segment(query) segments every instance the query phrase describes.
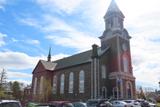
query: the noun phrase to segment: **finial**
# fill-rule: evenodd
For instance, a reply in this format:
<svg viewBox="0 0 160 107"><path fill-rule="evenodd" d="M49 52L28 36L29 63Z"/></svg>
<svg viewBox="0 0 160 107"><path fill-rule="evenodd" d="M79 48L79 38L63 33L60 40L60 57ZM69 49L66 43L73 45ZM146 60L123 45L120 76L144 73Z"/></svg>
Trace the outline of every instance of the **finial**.
<svg viewBox="0 0 160 107"><path fill-rule="evenodd" d="M48 60L46 61L51 62L51 48L50 46L48 56Z"/></svg>

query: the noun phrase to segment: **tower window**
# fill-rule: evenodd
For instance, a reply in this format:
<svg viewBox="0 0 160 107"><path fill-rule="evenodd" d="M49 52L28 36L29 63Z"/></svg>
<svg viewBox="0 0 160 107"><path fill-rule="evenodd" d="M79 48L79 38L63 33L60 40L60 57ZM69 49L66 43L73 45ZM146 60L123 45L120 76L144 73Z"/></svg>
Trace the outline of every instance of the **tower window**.
<svg viewBox="0 0 160 107"><path fill-rule="evenodd" d="M128 72L129 70L129 64L128 59L124 54L123 59L123 66L124 72Z"/></svg>
<svg viewBox="0 0 160 107"><path fill-rule="evenodd" d="M102 65L101 68L101 73L102 79L105 79L106 77L106 69L105 65Z"/></svg>

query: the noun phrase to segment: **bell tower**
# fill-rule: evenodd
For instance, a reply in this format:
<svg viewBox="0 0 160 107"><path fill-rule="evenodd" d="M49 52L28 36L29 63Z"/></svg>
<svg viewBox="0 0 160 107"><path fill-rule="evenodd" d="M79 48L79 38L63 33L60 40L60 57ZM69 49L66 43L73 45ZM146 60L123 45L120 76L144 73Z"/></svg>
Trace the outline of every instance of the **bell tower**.
<svg viewBox="0 0 160 107"><path fill-rule="evenodd" d="M134 98L135 92L135 77L133 76L132 69L131 59L130 48L130 37L127 31L124 27L123 22L125 17L117 5L115 1L116 0L112 0L104 17L105 26L105 30L100 38L101 42L101 50L104 50L109 47L110 49L110 63L109 78L112 84L112 88L111 92L113 92L112 95L113 96L116 98Z"/></svg>

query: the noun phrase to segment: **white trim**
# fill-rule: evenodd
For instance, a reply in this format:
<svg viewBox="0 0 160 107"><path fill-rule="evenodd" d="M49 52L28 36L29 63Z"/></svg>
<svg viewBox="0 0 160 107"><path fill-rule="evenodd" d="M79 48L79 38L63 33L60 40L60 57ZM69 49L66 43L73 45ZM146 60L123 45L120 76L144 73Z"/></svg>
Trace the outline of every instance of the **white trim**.
<svg viewBox="0 0 160 107"><path fill-rule="evenodd" d="M105 36L105 32L104 35L102 36L104 36L101 40L101 41L105 41L113 38L117 36L118 36L123 39L127 41L128 41L130 40L124 37L123 38L123 34L114 34L111 36ZM113 32L112 30L111 32Z"/></svg>

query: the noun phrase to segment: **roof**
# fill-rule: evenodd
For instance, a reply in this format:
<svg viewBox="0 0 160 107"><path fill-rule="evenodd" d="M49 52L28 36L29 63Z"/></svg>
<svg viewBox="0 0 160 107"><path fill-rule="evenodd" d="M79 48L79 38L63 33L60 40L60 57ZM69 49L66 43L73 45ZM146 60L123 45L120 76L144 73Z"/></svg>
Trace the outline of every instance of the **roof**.
<svg viewBox="0 0 160 107"><path fill-rule="evenodd" d="M105 15L104 18L107 19L107 17L113 14L114 13L118 14L122 16L124 19L124 15L123 14L117 5L115 1L116 0L112 0Z"/></svg>
<svg viewBox="0 0 160 107"><path fill-rule="evenodd" d="M89 62L91 62L92 50L89 50L78 54L72 55L72 56L57 60L52 62L48 61L40 60L40 61L46 70L51 70L51 71L60 69L68 67L77 65ZM106 50L101 50L100 46L98 49L98 56L100 56L104 54L109 48L104 49Z"/></svg>
<svg viewBox="0 0 160 107"><path fill-rule="evenodd" d="M54 70L57 64L55 63L49 62L51 61L40 60L40 61L44 67L45 69L50 70Z"/></svg>

